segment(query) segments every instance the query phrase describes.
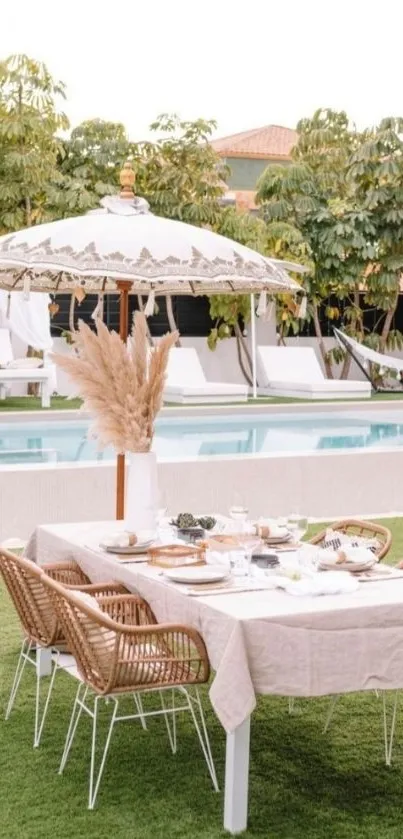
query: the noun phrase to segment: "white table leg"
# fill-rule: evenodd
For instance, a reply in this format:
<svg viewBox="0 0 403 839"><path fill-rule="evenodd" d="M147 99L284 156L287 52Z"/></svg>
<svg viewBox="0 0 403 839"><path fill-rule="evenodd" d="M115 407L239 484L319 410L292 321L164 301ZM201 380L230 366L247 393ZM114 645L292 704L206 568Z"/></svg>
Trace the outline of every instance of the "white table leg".
<svg viewBox="0 0 403 839"><path fill-rule="evenodd" d="M233 732L227 734L226 747L225 787L224 806L224 828L233 834L241 833L247 828L248 800L249 760L250 738L250 716Z"/></svg>
<svg viewBox="0 0 403 839"><path fill-rule="evenodd" d="M37 674L39 677L51 675L52 669L52 652L50 648L38 647L36 651L36 660Z"/></svg>

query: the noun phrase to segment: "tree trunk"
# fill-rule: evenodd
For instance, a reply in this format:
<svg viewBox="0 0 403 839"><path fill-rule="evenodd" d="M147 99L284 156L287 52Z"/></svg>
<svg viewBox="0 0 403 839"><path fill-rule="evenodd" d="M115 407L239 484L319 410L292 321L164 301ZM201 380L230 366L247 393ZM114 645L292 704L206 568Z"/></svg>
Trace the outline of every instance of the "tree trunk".
<svg viewBox="0 0 403 839"><path fill-rule="evenodd" d="M236 339L238 361L243 375L248 385L252 387L252 360L246 343L240 327L237 322L234 327L234 331ZM249 367L249 372L247 369L243 357L243 352Z"/></svg>
<svg viewBox="0 0 403 839"><path fill-rule="evenodd" d="M397 294L394 302L387 312L383 326L380 341L380 351L384 353L386 348L388 338L391 327L398 303L398 294Z"/></svg>
<svg viewBox="0 0 403 839"><path fill-rule="evenodd" d="M324 343L320 325L317 303L313 303L312 307L314 324L315 332L318 342L319 348L321 353L325 368L326 374L329 379L333 379L333 373L331 364L327 357L326 348Z"/></svg>
<svg viewBox="0 0 403 839"><path fill-rule="evenodd" d="M177 331L177 327L173 311L172 300L171 295L166 295L166 304L167 314L169 325L170 331L173 332ZM177 347L181 347L181 343L180 338L178 338L175 345Z"/></svg>
<svg viewBox="0 0 403 839"><path fill-rule="evenodd" d="M346 351L340 376L340 379L344 380L348 379L348 376L350 371L352 358L350 354Z"/></svg>
<svg viewBox="0 0 403 839"><path fill-rule="evenodd" d="M346 352L341 373L340 379L347 379L350 371L352 358L350 353ZM362 328L362 315L360 305L360 296L359 291L354 291L354 306L356 310L360 312L358 317L359 321L359 324ZM354 328L356 331L357 323L357 318L354 324Z"/></svg>
<svg viewBox="0 0 403 839"><path fill-rule="evenodd" d="M152 347L154 346L154 340L152 336L148 325L148 321L146 319L146 325L147 337L149 345ZM138 304L139 306L139 310L144 313L145 306L143 302L143 299L141 295L137 295Z"/></svg>
<svg viewBox="0 0 403 839"><path fill-rule="evenodd" d="M70 299L69 316L69 329L72 334L75 332L75 322L74 318L75 312L75 304L76 300L74 292L71 295Z"/></svg>

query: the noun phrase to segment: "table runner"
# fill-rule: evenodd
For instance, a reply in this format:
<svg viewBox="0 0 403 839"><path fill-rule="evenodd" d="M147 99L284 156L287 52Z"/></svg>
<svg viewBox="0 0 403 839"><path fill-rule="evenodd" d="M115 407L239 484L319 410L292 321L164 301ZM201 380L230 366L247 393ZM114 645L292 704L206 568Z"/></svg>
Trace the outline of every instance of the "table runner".
<svg viewBox="0 0 403 839"><path fill-rule="evenodd" d="M403 581L397 580L362 584L354 594L319 597L293 597L282 591L272 590L191 598L175 587L164 584L157 569L137 563L123 565L111 555L86 546L98 544L105 532L116 529L116 521L90 524L48 525L38 527L27 546L26 555L41 564L74 558L93 582L115 579L125 584L129 590L138 591L150 604L160 622L178 622L188 624L199 630L205 641L215 676L210 689L210 698L217 715L227 732L233 731L253 712L257 693L307 697L371 689L394 689L403 687Z"/></svg>

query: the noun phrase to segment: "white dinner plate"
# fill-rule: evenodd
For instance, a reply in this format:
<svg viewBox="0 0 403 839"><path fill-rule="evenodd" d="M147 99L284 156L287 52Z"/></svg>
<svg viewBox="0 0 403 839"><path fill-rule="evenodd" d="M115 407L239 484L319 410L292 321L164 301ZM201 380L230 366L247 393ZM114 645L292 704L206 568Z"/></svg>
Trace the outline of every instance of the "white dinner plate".
<svg viewBox="0 0 403 839"><path fill-rule="evenodd" d="M148 540L144 542L139 542L134 545L125 547L102 544L100 544L101 549L107 552L120 555L134 555L143 553L152 545L155 540Z"/></svg>
<svg viewBox="0 0 403 839"><path fill-rule="evenodd" d="M323 560L319 562L319 569L326 571L344 571L355 572L366 571L372 568L377 563L377 559L375 556L374 559L360 562L345 562L339 563Z"/></svg>
<svg viewBox="0 0 403 839"><path fill-rule="evenodd" d="M277 536L273 536L263 537L263 541L270 545L271 544L281 544L290 541L292 535L289 531L283 535Z"/></svg>
<svg viewBox="0 0 403 839"><path fill-rule="evenodd" d="M187 584L210 583L222 581L228 576L228 569L221 567L208 566L182 567L172 569L164 570L164 576L171 581Z"/></svg>

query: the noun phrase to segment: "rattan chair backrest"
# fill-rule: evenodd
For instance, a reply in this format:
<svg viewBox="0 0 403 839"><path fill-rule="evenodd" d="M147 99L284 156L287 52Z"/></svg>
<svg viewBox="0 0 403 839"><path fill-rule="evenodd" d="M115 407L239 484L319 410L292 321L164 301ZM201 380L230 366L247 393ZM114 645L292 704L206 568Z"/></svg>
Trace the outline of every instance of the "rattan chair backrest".
<svg viewBox="0 0 403 839"><path fill-rule="evenodd" d="M54 605L47 589L42 583L43 576L39 567L31 561L18 556L4 549L0 549L0 572L18 615L25 633L28 639L43 646L49 646L57 642L61 636Z"/></svg>
<svg viewBox="0 0 403 839"><path fill-rule="evenodd" d="M146 614L146 624L138 625L119 622L110 618L96 603L91 604L82 594L68 590L47 577L44 582L54 600L57 613L82 679L98 693L123 692L149 687L171 686L206 682L209 676L209 662L204 642L197 631L180 625L170 625L150 624ZM140 613L137 609L132 612L133 618ZM126 595L124 600L130 600L130 596Z"/></svg>
<svg viewBox="0 0 403 839"><path fill-rule="evenodd" d="M378 543L378 547L374 551L379 560L385 557L390 549L392 542L392 535L390 530L382 525L371 521L364 521L353 519L346 519L334 523L330 526L332 530L345 534L352 537L356 536L370 540L374 540ZM324 541L327 531L324 529L311 538L310 543L320 545Z"/></svg>

